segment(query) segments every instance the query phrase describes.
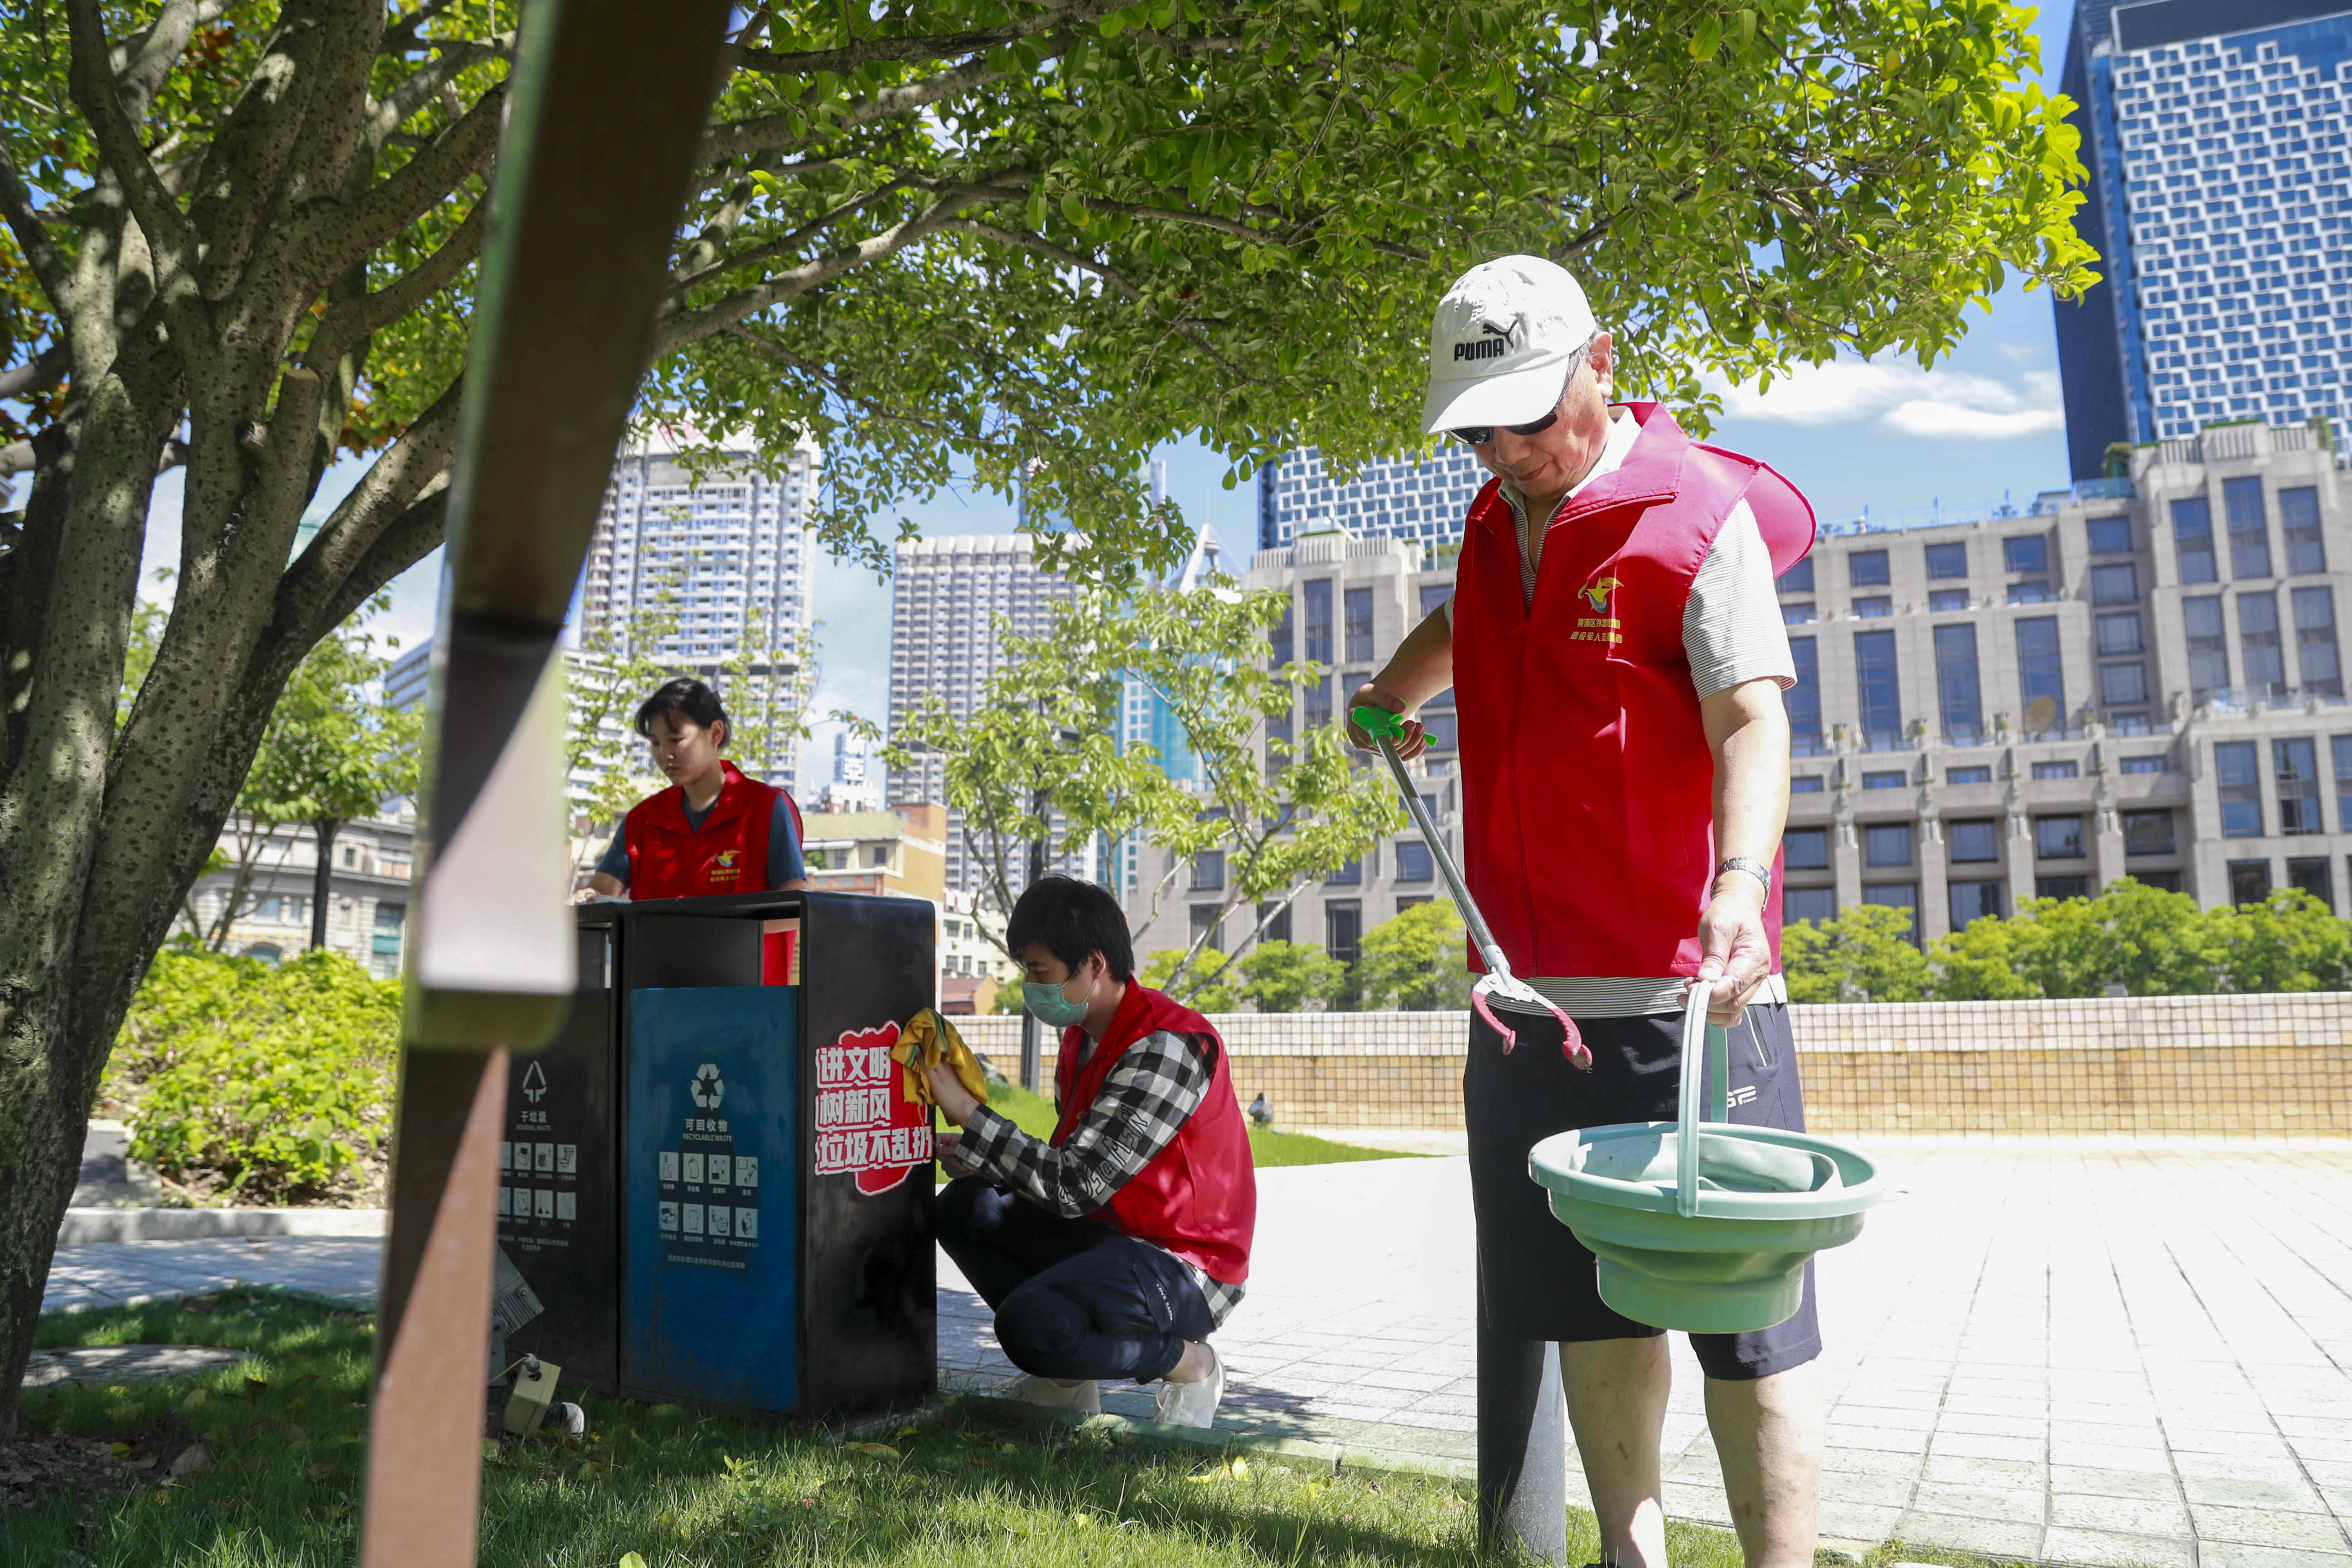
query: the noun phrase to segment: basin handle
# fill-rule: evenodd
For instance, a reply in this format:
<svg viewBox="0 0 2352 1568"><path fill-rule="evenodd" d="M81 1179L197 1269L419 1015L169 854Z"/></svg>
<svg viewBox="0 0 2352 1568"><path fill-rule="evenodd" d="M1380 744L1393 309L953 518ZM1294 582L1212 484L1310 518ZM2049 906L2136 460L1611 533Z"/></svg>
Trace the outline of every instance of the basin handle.
<svg viewBox="0 0 2352 1568"><path fill-rule="evenodd" d="M1706 1016L1712 986L1693 982L1686 999L1682 1039L1677 1128L1677 1212L1684 1217L1696 1217L1700 1211L1699 1172L1699 1131L1704 1094L1711 1121L1726 1121L1728 1114L1728 1048L1727 1030L1710 1025Z"/></svg>

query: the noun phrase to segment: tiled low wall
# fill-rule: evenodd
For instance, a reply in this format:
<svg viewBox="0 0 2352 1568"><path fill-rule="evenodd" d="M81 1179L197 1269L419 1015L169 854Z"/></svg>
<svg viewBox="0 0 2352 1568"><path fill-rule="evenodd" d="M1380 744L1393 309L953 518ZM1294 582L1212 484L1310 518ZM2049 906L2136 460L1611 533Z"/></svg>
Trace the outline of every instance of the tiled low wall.
<svg viewBox="0 0 2352 1568"><path fill-rule="evenodd" d="M2176 1136L2352 1138L2352 993L1803 1007L1790 1010L1811 1127L1832 1133L2152 1134ZM1465 1013L1231 1015L1214 1020L1230 1046L1236 1091L1244 1102L1264 1092L1284 1126L1451 1131L1462 1128L1459 1089L1467 1020ZM969 1042L1009 1075L1018 1072L1020 1019L1004 1016L958 1020Z"/></svg>

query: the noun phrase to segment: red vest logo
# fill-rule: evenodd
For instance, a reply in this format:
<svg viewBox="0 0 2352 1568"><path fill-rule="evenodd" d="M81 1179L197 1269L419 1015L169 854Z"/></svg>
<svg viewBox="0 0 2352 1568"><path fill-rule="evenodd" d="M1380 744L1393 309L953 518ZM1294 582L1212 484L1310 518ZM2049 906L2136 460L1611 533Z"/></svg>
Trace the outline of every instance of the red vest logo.
<svg viewBox="0 0 2352 1568"><path fill-rule="evenodd" d="M1592 616L1579 616L1570 641L1593 641L1613 646L1622 641L1621 621L1611 613L1612 594L1624 584L1613 576L1596 576L1579 590L1579 596L1587 602L1594 612Z"/></svg>
<svg viewBox="0 0 2352 1568"><path fill-rule="evenodd" d="M898 1187L916 1166L929 1163L933 1157L931 1107L908 1100L903 1090L903 1070L889 1055L900 1031L894 1022L870 1029L845 1032L835 1044L816 1048L815 1174L854 1174L858 1191L872 1196Z"/></svg>

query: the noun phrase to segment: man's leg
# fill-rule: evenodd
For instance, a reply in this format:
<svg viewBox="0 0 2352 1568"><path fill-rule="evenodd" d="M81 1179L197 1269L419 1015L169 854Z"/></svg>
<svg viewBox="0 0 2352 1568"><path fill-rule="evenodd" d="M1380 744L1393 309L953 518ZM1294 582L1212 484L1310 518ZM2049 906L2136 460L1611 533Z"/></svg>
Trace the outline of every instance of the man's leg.
<svg viewBox="0 0 2352 1568"><path fill-rule="evenodd" d="M1015 1290L1046 1268L1106 1243L1116 1236L1106 1226L1083 1219L1065 1219L979 1177L964 1177L947 1184L939 1193L936 1209L937 1239L942 1249L992 1310L1001 1309Z"/></svg>
<svg viewBox="0 0 2352 1568"><path fill-rule="evenodd" d="M1623 1568L1667 1568L1664 1530L1660 1446L1671 1377L1665 1336L1563 1342L1558 1347L1569 1415L1600 1525L1601 1561ZM1759 1568L1752 1555L1748 1568Z"/></svg>
<svg viewBox="0 0 2352 1568"><path fill-rule="evenodd" d="M1054 1379L1126 1379L1139 1383L1156 1381L1180 1370L1195 1345L1206 1340L1213 1328L1207 1305L1189 1273L1164 1254L1111 1231L1109 1243L1045 1269L1011 1294L997 1310L996 1331L1008 1358L1028 1373Z"/></svg>
<svg viewBox="0 0 2352 1568"><path fill-rule="evenodd" d="M1705 1379L1706 1410L1722 1467L1727 1493L1748 1568L1810 1568L1817 1543L1822 1459L1826 1423L1824 1393L1816 1361L1751 1380Z"/></svg>

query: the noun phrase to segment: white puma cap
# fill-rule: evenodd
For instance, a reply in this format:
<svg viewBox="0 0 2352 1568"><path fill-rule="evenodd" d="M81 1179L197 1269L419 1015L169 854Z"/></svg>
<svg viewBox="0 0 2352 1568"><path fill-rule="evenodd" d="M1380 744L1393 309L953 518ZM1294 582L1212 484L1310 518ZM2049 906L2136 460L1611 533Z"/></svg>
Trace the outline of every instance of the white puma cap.
<svg viewBox="0 0 2352 1568"><path fill-rule="evenodd" d="M1599 329L1581 286L1566 269L1542 258L1513 254L1479 264L1454 280L1436 308L1430 342L1430 370L1423 411L1423 430L1531 423L1551 410L1562 395L1564 368Z"/></svg>

